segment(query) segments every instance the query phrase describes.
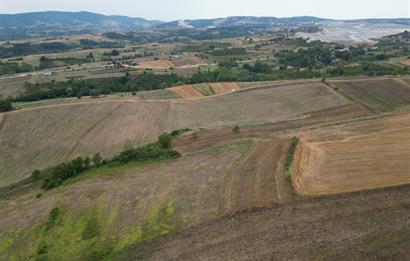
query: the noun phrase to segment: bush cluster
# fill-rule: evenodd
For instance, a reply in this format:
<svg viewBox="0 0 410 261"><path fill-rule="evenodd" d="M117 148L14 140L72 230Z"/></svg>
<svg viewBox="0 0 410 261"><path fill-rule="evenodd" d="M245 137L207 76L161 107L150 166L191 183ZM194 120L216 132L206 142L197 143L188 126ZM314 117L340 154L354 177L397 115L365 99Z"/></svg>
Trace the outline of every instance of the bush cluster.
<svg viewBox="0 0 410 261"><path fill-rule="evenodd" d="M98 168L104 166L114 166L124 164L131 162L145 162L176 158L181 157L180 153L171 149L172 134L164 133L159 136L159 137L157 142L137 148L126 148L121 152L110 159L104 160L98 152L92 157L78 157L75 159L67 162L61 163L55 166L42 170L34 170L30 178L33 180L42 182L42 188L48 190L59 186L63 184L65 180L75 177L93 168Z"/></svg>

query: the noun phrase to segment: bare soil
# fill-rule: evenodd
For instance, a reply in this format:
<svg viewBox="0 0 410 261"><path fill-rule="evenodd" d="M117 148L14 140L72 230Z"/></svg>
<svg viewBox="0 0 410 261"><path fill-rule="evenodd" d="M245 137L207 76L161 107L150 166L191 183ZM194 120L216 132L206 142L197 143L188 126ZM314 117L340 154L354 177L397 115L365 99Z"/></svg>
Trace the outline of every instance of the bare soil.
<svg viewBox="0 0 410 261"><path fill-rule="evenodd" d="M166 69L172 67L174 67L174 65L171 61L167 60L152 60L148 61L139 61L138 63L138 67L143 68L157 68Z"/></svg>
<svg viewBox="0 0 410 261"><path fill-rule="evenodd" d="M174 234L157 239L144 245L131 248L120 256L118 260L261 260L407 260L410 253L408 246L410 231L409 207L410 189L409 185L388 189L303 200L289 204L279 205L264 208L254 209L208 222Z"/></svg>
<svg viewBox="0 0 410 261"><path fill-rule="evenodd" d="M203 97L204 95L193 86L191 85L184 85L182 86L174 87L167 89L173 92L181 98L188 99L192 98Z"/></svg>
<svg viewBox="0 0 410 261"><path fill-rule="evenodd" d="M241 89L237 83L211 83L209 84L215 94L228 93L233 91Z"/></svg>

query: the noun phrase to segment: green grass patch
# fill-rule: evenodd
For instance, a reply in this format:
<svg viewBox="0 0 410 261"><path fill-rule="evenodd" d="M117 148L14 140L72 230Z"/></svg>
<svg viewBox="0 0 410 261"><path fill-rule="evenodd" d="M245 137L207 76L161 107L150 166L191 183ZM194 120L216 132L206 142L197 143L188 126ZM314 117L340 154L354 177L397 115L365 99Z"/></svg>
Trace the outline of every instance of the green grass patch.
<svg viewBox="0 0 410 261"><path fill-rule="evenodd" d="M299 142L299 138L297 137L292 137L290 141L290 149L289 147L288 153L285 164L285 178L287 186L289 196L293 199L293 198L297 197L297 193L294 188L292 178L292 165L297 148Z"/></svg>
<svg viewBox="0 0 410 261"><path fill-rule="evenodd" d="M254 143L253 140L241 140L235 142L220 146L206 148L189 154L189 155L208 154L219 154L225 151L239 148L240 153L243 154L247 152L252 144Z"/></svg>

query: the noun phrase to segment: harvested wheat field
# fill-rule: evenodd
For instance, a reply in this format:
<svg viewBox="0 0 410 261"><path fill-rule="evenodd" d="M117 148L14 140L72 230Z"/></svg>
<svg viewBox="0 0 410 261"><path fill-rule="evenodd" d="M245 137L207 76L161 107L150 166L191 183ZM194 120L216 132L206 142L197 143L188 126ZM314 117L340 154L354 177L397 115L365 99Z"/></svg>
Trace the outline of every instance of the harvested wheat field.
<svg viewBox="0 0 410 261"><path fill-rule="evenodd" d="M186 99L202 97L204 96L202 93L193 86L191 85L184 85L182 86L174 87L167 89L173 92L178 96L181 98Z"/></svg>
<svg viewBox="0 0 410 261"><path fill-rule="evenodd" d="M241 89L237 83L211 83L209 84L215 94L219 94L228 93L233 91Z"/></svg>
<svg viewBox="0 0 410 261"><path fill-rule="evenodd" d="M335 127L331 127L304 133L297 151L294 166L293 180L296 188L299 193L308 195L331 194L405 184L410 183L410 113L398 115L348 124Z"/></svg>
<svg viewBox="0 0 410 261"><path fill-rule="evenodd" d="M167 60L152 60L148 61L139 61L138 63L138 67L143 68L156 68L167 69L171 67L174 67L174 65L171 61Z"/></svg>
<svg viewBox="0 0 410 261"><path fill-rule="evenodd" d="M0 130L0 185L7 185L29 175L35 169L48 167L59 162L81 155L85 156L100 152L105 156L118 152L125 140L129 139L136 145L154 141L162 132L183 128L217 128L238 125L250 125L275 122L298 118L317 110L336 107L348 104L349 102L330 91L323 84L299 84L291 86L257 90L242 93L238 92L221 96L198 99L155 101L132 100L98 101L92 102L64 104L34 108L7 113Z"/></svg>

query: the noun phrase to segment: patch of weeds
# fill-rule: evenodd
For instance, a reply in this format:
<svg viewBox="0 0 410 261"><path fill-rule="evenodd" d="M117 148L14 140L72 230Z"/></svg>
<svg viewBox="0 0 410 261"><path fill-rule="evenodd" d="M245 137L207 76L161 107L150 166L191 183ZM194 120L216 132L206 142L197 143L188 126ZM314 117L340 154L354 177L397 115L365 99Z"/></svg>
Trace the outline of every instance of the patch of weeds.
<svg viewBox="0 0 410 261"><path fill-rule="evenodd" d="M240 148L239 149L239 150L242 155L248 151L253 142L252 140L242 140L220 146L207 148L206 148L193 153L192 155L201 154L218 154L230 149Z"/></svg>
<svg viewBox="0 0 410 261"><path fill-rule="evenodd" d="M48 255L48 248L47 243L43 240L41 240L37 246L36 254L35 259L35 261L44 261L49 260Z"/></svg>
<svg viewBox="0 0 410 261"><path fill-rule="evenodd" d="M49 216L45 225L45 231L47 231L54 227L55 226L61 221L60 219L62 212L62 211L59 206L56 206L50 211Z"/></svg>
<svg viewBox="0 0 410 261"><path fill-rule="evenodd" d="M366 252L371 253L376 256L380 259L384 259L388 258L393 260L394 254L401 253L407 249L408 249L408 243L410 239L410 229L405 229L403 230L394 232L375 236L370 239L366 244Z"/></svg>
<svg viewBox="0 0 410 261"><path fill-rule="evenodd" d="M86 261L91 261L113 260L112 259L114 251L114 250L111 244L106 242L99 244L91 247L91 249L88 249L84 255Z"/></svg>
<svg viewBox="0 0 410 261"><path fill-rule="evenodd" d="M172 137L176 137L186 132L191 131L191 129L187 128L183 128L185 129L178 129L171 132L170 134Z"/></svg>
<svg viewBox="0 0 410 261"><path fill-rule="evenodd" d="M285 179L287 186L289 196L293 199L297 197L297 193L294 188L291 174L292 172L292 165L296 151L297 147L299 143L299 138L297 137L292 137L290 141L290 149L289 147L288 153L285 164Z"/></svg>
<svg viewBox="0 0 410 261"><path fill-rule="evenodd" d="M92 216L87 222L84 229L82 233L82 238L83 240L87 240L100 236L100 231L101 229L100 224L98 220L95 216Z"/></svg>

